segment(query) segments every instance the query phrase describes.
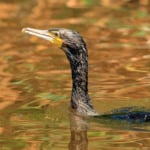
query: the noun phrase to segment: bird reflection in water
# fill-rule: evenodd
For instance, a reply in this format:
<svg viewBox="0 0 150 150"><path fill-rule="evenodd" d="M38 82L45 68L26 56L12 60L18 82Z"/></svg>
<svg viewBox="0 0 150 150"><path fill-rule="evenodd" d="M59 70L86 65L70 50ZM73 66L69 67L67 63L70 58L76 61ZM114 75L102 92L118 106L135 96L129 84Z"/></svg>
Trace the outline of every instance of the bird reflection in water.
<svg viewBox="0 0 150 150"><path fill-rule="evenodd" d="M70 114L70 131L71 135L70 138L70 142L68 146L69 148L69 150L88 150L88 142L87 133L88 125L86 121L87 117L82 116L78 115L74 112L71 109Z"/></svg>

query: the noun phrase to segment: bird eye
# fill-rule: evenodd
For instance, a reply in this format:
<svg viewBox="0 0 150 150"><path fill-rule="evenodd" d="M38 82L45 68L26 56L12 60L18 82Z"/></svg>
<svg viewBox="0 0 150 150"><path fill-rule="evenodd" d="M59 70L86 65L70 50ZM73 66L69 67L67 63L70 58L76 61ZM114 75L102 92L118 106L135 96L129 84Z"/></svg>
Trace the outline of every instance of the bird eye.
<svg viewBox="0 0 150 150"><path fill-rule="evenodd" d="M55 36L59 37L59 33L57 32L53 32Z"/></svg>

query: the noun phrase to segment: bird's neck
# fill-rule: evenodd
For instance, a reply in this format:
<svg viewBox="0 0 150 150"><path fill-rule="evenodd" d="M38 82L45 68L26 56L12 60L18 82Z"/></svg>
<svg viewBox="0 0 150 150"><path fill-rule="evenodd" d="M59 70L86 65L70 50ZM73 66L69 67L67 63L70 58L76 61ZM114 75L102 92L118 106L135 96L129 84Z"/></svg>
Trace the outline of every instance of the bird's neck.
<svg viewBox="0 0 150 150"><path fill-rule="evenodd" d="M88 67L87 56L85 56L81 54L74 60L75 61L69 64L71 64L72 78L72 83L73 81L72 86L73 92L76 91L76 92L79 91L85 94L88 94Z"/></svg>
<svg viewBox="0 0 150 150"><path fill-rule="evenodd" d="M91 103L90 99L88 95L88 59L87 50L85 49L80 50L82 51L78 50L78 53L73 54L71 53L67 54L68 60L69 58L72 74L72 89L71 104L72 108L76 109L80 112L86 111L86 112L93 108L92 104Z"/></svg>
<svg viewBox="0 0 150 150"><path fill-rule="evenodd" d="M73 54L71 53L67 56L69 60L71 68L72 78L72 92L76 92L79 91L85 94L88 94L88 58L87 51L86 49L84 50L78 50L78 53Z"/></svg>

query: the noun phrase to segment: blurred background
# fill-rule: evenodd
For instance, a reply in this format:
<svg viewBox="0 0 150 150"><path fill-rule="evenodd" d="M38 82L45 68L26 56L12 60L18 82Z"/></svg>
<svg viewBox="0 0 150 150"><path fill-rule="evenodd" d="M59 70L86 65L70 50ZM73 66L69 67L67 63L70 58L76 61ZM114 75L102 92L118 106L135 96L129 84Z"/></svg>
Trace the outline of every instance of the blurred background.
<svg viewBox="0 0 150 150"><path fill-rule="evenodd" d="M134 106L146 109L150 109L150 32L150 0L66 0L0 0L0 80L0 146L2 150L25 149L29 150L48 149L68 149L68 145L70 137L69 126L68 111L71 89L71 78L69 64L65 56L61 50L46 41L21 33L22 28L27 27L31 27L41 29L47 29L55 27L67 28L78 31L84 38L87 44L89 56L89 93L92 100L97 111L101 113L110 111L117 108ZM148 147L150 141L148 132L141 133L137 131L131 132L114 130L110 128L105 128L99 125L93 123L89 135L89 149L101 149L113 146L120 148L122 150L124 146L140 148L140 146Z"/></svg>

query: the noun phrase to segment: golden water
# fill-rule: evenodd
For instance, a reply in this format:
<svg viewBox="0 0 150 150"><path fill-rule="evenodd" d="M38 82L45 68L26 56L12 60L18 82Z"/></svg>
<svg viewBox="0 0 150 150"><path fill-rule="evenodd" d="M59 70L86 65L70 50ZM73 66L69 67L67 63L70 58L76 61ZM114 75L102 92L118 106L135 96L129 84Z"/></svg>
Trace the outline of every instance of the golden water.
<svg viewBox="0 0 150 150"><path fill-rule="evenodd" d="M128 150L149 149L150 141L150 129L149 124L130 124L126 122L87 120L70 115L68 110L71 88L71 80L69 64L65 56L61 50L46 41L33 37L21 34L21 29L27 26L42 29L47 29L53 27L60 27L73 29L78 31L86 39L89 55L89 93L96 110L101 113L108 112L114 109L125 107L135 106L139 108L150 109L150 28L149 7L146 1L142 1L130 3L121 2L119 1L115 3L110 0L106 1L79 1L73 0L57 2L49 0L7 1L0 1L0 55L0 150L48 150L52 149L57 150L75 149L88 150L105 150L109 149L120 150L126 149Z"/></svg>

